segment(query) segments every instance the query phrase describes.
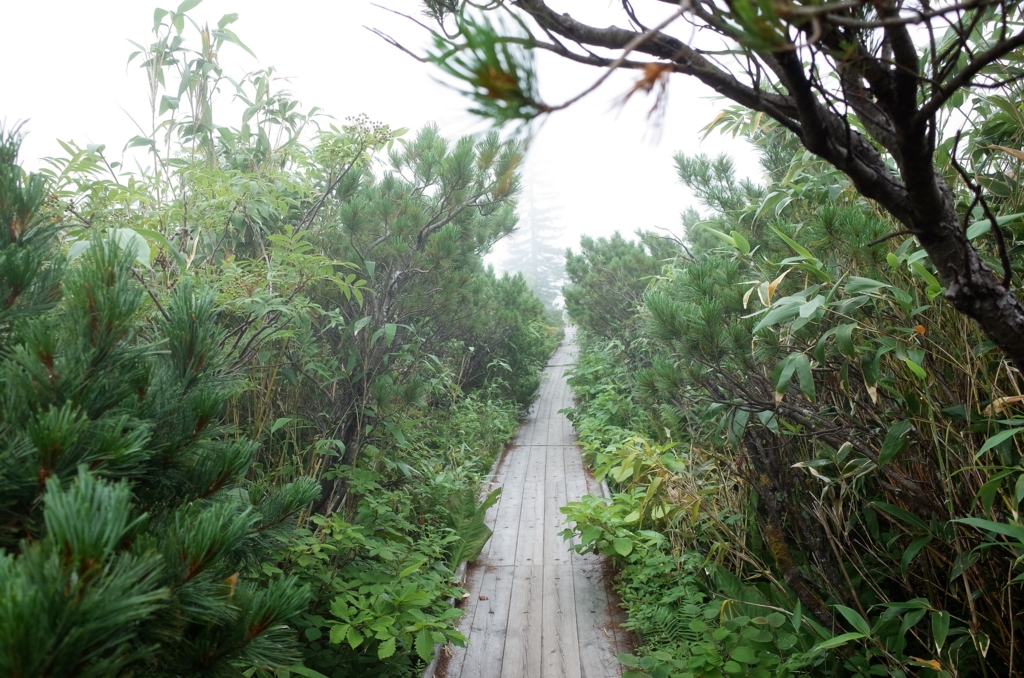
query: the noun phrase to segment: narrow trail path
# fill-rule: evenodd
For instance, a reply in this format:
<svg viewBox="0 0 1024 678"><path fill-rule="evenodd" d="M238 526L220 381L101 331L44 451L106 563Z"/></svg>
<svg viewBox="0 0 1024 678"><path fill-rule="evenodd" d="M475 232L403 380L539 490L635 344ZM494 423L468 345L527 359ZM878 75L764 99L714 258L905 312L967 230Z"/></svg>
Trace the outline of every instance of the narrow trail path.
<svg viewBox="0 0 1024 678"><path fill-rule="evenodd" d="M574 554L559 534L567 525L560 508L586 494L601 495L600 485L586 472L571 424L559 411L573 404L564 371L577 360L572 329L545 369L538 399L498 467L492 486L503 486L501 500L488 511L488 525L495 531L481 556L468 570L467 597L459 630L470 639L468 648L454 648L447 667L447 678L618 678L622 673L615 654L628 650L616 599L605 584L602 557Z"/></svg>

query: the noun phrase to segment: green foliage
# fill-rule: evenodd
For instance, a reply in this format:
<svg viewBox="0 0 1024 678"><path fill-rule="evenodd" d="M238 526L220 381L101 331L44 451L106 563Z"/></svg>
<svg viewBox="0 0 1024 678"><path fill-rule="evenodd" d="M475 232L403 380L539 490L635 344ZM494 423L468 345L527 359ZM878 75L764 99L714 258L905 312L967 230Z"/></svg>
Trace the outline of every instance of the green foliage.
<svg viewBox="0 0 1024 678"><path fill-rule="evenodd" d="M476 560L493 532L485 523L485 512L498 501L502 488L497 488L488 494L485 500L478 505L472 488L450 495L448 502L448 525L452 530L457 539L453 546L449 562L454 568L464 562Z"/></svg>
<svg viewBox="0 0 1024 678"><path fill-rule="evenodd" d="M595 240L585 235L581 240L581 252L577 255L570 250L566 251L566 271L569 282L563 289L566 307L572 321L587 332L610 339L633 340L637 328L633 320L642 301L644 292L654 277L660 274L665 262L679 254L678 244L649 233L638 233L641 242L627 241L617 232L610 239L600 238Z"/></svg>
<svg viewBox="0 0 1024 678"><path fill-rule="evenodd" d="M29 283L12 300L23 316L13 324L0 353L0 518L5 526L0 534L0 667L9 675L204 675L230 673L245 665L276 667L291 663L297 652L286 624L306 605L308 594L290 577L275 577L258 586L248 574L247 563L267 557L269 544L283 535L277 526L315 499L319 488L307 479L288 484L249 484L244 481L256 448L249 440L232 436L223 419L224 403L238 391L212 295L184 277L166 300L163 315L153 319L144 304L145 293L133 276L136 250L121 248L116 237L91 236L90 246L62 275L64 258L38 230L38 176L19 182L16 166L1 169L0 213L13 215L11 237L2 246L0 280L60 281L61 297L34 294ZM12 135L1 160L13 162L18 141Z"/></svg>
<svg viewBox="0 0 1024 678"><path fill-rule="evenodd" d="M297 576L314 590L314 604L297 622L305 641L306 665L332 677L358 676L372 670L377 675L407 675L432 656L434 643L466 641L454 627L461 612L449 606L448 599L463 594L451 581L459 562L471 558L470 547L480 548L488 531L481 519L485 509L474 500L493 460L511 438L517 426L518 409L513 402L489 400L480 392L454 402L448 410L437 408L410 430L409 446L393 450L395 467L408 471L390 479L376 473L358 469L348 470L351 490L360 498L349 523L336 514L328 518L314 517L315 530L308 531L285 555L277 568Z"/></svg>
<svg viewBox="0 0 1024 678"><path fill-rule="evenodd" d="M536 81L533 52L534 42L521 19L514 15L515 27L500 21L496 27L486 15L479 18L460 10L456 17L461 42L453 43L448 36L434 31L434 50L429 56L429 60L454 79L463 82L468 88L462 92L471 99L476 107L470 111L501 124L512 121L528 122L548 109L540 100ZM440 19L446 13L438 2L430 8ZM509 35L517 28L520 35Z"/></svg>
<svg viewBox="0 0 1024 678"><path fill-rule="evenodd" d="M635 313L607 329L589 326L585 309L577 312L583 350L571 383L581 401L571 415L595 469L617 491L610 505L591 498L567 509L581 547L606 553L623 564L619 588L646 646L622 660L634 671L655 675L792 673L816 675L1001 675L1018 659L1019 629L1001 623L1005 601L1019 597L1021 542L1018 403L1023 402L1005 361L992 345L942 301L943 288L925 252L912 239L879 241L895 228L855 195L843 178L803 152L791 136L737 109L717 119L715 125L750 135L762 156L766 185L737 182L728 160L677 156L678 175L703 201L707 215L684 214L688 253L664 264L655 276L642 258L621 267L620 276L645 294ZM795 643L772 651L776 665L761 664L760 648L730 661L728 641L709 655L722 657L720 668L689 663L696 652L672 630L687 626L695 609L660 610L655 598L665 585L650 585L634 567L654 567L662 557L692 582L697 605L719 605L718 623L748 616L740 638L770 609L799 620ZM1018 206L1009 194L1000 208L1010 248L1019 247ZM732 601L765 608L732 613ZM984 220L968 233L980 242Z"/></svg>
<svg viewBox="0 0 1024 678"><path fill-rule="evenodd" d="M151 127L127 144L137 169L107 160L104 147L67 144L41 176L24 176L16 166L16 134L0 135L0 423L0 545L5 591L0 615L0 666L19 675L162 675L412 675L440 642L462 642L448 598L460 593L451 583L456 565L477 555L489 534L475 500L492 463L536 395L540 370L561 336L521 276L495 276L482 257L515 227L521 148L494 135L447 140L432 124L413 134L359 116L335 125L292 99L272 70L231 74L220 63L221 50L249 49L229 27L238 16L229 13L209 29L191 18L193 1L155 11L151 40L137 43L128 63L140 65L150 86ZM224 95L245 104L239 118L225 119ZM82 588L79 606L62 594L65 584Z"/></svg>
<svg viewBox="0 0 1024 678"><path fill-rule="evenodd" d="M46 192L44 178L37 174L25 176L17 160L20 144L19 129L5 130L0 126L0 225L0 254L3 258L0 262L0 354L6 351L13 323L20 318L38 313L57 300L62 261L51 255L58 229L44 210Z"/></svg>

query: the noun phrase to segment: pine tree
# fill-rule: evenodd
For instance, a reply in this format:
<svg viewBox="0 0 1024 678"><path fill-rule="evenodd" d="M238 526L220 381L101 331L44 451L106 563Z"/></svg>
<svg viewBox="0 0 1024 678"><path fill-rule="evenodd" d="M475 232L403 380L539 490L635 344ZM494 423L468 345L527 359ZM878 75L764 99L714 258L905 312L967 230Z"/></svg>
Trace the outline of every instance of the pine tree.
<svg viewBox="0 0 1024 678"><path fill-rule="evenodd" d="M12 324L19 318L37 313L55 300L60 272L57 260L49 256L57 229L52 223L47 224L42 214L46 192L43 178L38 175L24 176L17 162L19 143L18 128L7 132L0 126L0 356L5 352Z"/></svg>
<svg viewBox="0 0 1024 678"><path fill-rule="evenodd" d="M519 204L520 224L514 233L502 266L505 271L521 273L534 294L549 308L553 308L558 299L565 276L565 262L563 250L556 244L561 230L556 224L557 210L544 205L548 198L539 191L535 177L531 176Z"/></svg>
<svg viewBox="0 0 1024 678"><path fill-rule="evenodd" d="M314 499L319 489L311 480L274 489L244 482L256 445L237 438L221 417L225 402L241 387L225 351L214 298L182 278L154 321L143 288L134 280L135 251L118 247L114 238L94 234L86 251L68 267L56 246L54 221L43 216L45 185L39 176L24 177L17 163L19 137L11 132L0 146L0 355L0 675L22 677L156 675L176 676L239 675L242 666L285 666L296 658L287 621L306 607L308 593L284 576L260 587L248 574L286 528L285 520Z"/></svg>

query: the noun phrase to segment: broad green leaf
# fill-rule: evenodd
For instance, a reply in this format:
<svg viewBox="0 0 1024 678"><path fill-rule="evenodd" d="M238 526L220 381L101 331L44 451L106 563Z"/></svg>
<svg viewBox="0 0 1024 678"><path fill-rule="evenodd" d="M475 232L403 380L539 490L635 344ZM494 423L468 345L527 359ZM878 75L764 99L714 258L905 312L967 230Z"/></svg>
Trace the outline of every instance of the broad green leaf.
<svg viewBox="0 0 1024 678"><path fill-rule="evenodd" d="M179 14L190 11L200 4L203 0L183 0L179 5L176 11L177 14Z"/></svg>
<svg viewBox="0 0 1024 678"><path fill-rule="evenodd" d="M950 613L945 610L940 611L934 611L931 613L932 633L936 648L936 653L940 652L944 644L948 634L950 622Z"/></svg>
<svg viewBox="0 0 1024 678"><path fill-rule="evenodd" d="M793 361L801 390L806 397L813 402L815 398L815 389L812 371L809 357L805 354L798 354Z"/></svg>
<svg viewBox="0 0 1024 678"><path fill-rule="evenodd" d="M911 371L915 376L921 379L927 379L927 374L923 367L922 367L910 358L904 358L904 362Z"/></svg>
<svg viewBox="0 0 1024 678"><path fill-rule="evenodd" d="M913 425L909 422L903 421L895 424L888 431L879 454L879 465L884 465L894 458L905 446L908 434L913 430Z"/></svg>
<svg viewBox="0 0 1024 678"><path fill-rule="evenodd" d="M888 514L903 521L903 522L918 528L923 531L928 532L928 526L925 522L915 515L904 509L885 502L877 501L872 503L872 506L879 509Z"/></svg>
<svg viewBox="0 0 1024 678"><path fill-rule="evenodd" d="M796 369L796 354L791 354L782 360L777 366L774 372L773 380L776 393L784 394L787 392L792 376Z"/></svg>
<svg viewBox="0 0 1024 678"><path fill-rule="evenodd" d="M770 229L775 233L795 251L808 261L813 263L820 268L821 263L811 252L785 234L774 226Z"/></svg>
<svg viewBox="0 0 1024 678"><path fill-rule="evenodd" d="M983 219L971 223L967 229L966 234L969 239L972 239L987 233L991 230L991 223L989 219ZM995 218L998 225L1003 226L1024 219L1024 213L1016 213Z"/></svg>
<svg viewBox="0 0 1024 678"><path fill-rule="evenodd" d="M848 281L844 289L845 293L851 296L873 292L879 289L892 287L890 285L872 279L861 277L851 276Z"/></svg>
<svg viewBox="0 0 1024 678"><path fill-rule="evenodd" d="M752 648L748 646L740 645L731 653L730 658L738 662L750 664L757 663L758 660L756 651Z"/></svg>
<svg viewBox="0 0 1024 678"><path fill-rule="evenodd" d="M126 143L125 149L144 146L155 147L155 143L153 139L141 136L134 136Z"/></svg>
<svg viewBox="0 0 1024 678"><path fill-rule="evenodd" d="M371 316L366 316L356 321L353 325L353 335L358 335L359 331L365 327L370 321L372 319Z"/></svg>
<svg viewBox="0 0 1024 678"><path fill-rule="evenodd" d="M864 636L870 636L870 625L860 613L848 607L840 605L834 606L852 626Z"/></svg>
<svg viewBox="0 0 1024 678"><path fill-rule="evenodd" d="M754 332L778 323L793 319L798 316L800 307L804 304L803 299L796 297L787 297L777 301L770 309L764 317L754 328Z"/></svg>
<svg viewBox="0 0 1024 678"><path fill-rule="evenodd" d="M601 527L594 525L590 525L582 530L580 537L581 543L585 545L596 541L604 531Z"/></svg>
<svg viewBox="0 0 1024 678"><path fill-rule="evenodd" d="M740 232L734 230L731 235L738 250L745 255L750 255L750 244Z"/></svg>
<svg viewBox="0 0 1024 678"><path fill-rule="evenodd" d="M433 655L433 640L430 632L427 628L423 628L416 634L415 645L415 649L419 657L425 662L429 662Z"/></svg>
<svg viewBox="0 0 1024 678"><path fill-rule="evenodd" d="M818 295L800 306L799 311L799 316L803 318L810 318L822 304L824 300L824 295Z"/></svg>
<svg viewBox="0 0 1024 678"><path fill-rule="evenodd" d="M293 421L293 418L287 417L282 417L275 420L275 422L271 425L270 432L273 433L282 427Z"/></svg>
<svg viewBox="0 0 1024 678"><path fill-rule="evenodd" d="M932 535L926 535L917 538L912 541L905 551L901 559L901 573L905 574L916 555L933 539Z"/></svg>
<svg viewBox="0 0 1024 678"><path fill-rule="evenodd" d="M150 240L154 241L159 245L163 247L167 253L174 257L180 269L184 270L186 267L186 261L183 255L169 241L162 233L153 230L140 228L133 228L135 232Z"/></svg>
<svg viewBox="0 0 1024 678"><path fill-rule="evenodd" d="M354 650L362 643L363 637L357 628L352 625L347 632L347 640L352 650Z"/></svg>
<svg viewBox="0 0 1024 678"><path fill-rule="evenodd" d="M211 35L214 37L227 42L231 42L245 51L254 58L256 58L255 53L246 45L242 42L234 32L226 28L222 28L211 31Z"/></svg>
<svg viewBox="0 0 1024 678"><path fill-rule="evenodd" d="M928 283L929 287L940 288L941 284L937 278L919 263L916 262L912 264L913 269Z"/></svg>
<svg viewBox="0 0 1024 678"><path fill-rule="evenodd" d="M633 551L633 540L626 538L615 538L612 543L614 550L622 556L626 556Z"/></svg>
<svg viewBox="0 0 1024 678"><path fill-rule="evenodd" d="M727 674L732 675L738 675L745 672L746 670L744 666L737 662L732 660L727 660L721 669Z"/></svg>
<svg viewBox="0 0 1024 678"><path fill-rule="evenodd" d="M973 518L955 519L953 522L963 523L980 529L995 532L1016 539L1024 544L1024 525L1015 524L1001 523L985 519Z"/></svg>
<svg viewBox="0 0 1024 678"><path fill-rule="evenodd" d="M151 250L144 237L131 229L122 228L108 229L114 240L120 248L133 253L137 261L147 267L150 267Z"/></svg>
<svg viewBox="0 0 1024 678"><path fill-rule="evenodd" d="M159 113L161 115L169 110L177 110L179 105L179 101L177 97L169 95L163 95L160 100Z"/></svg>
<svg viewBox="0 0 1024 678"><path fill-rule="evenodd" d="M737 247L734 237L726 234L707 225L699 224L702 228L721 240L726 243L734 247Z"/></svg>
<svg viewBox="0 0 1024 678"><path fill-rule="evenodd" d="M396 639L393 637L382 641L378 648L378 658L382 660L389 658L394 655L396 648Z"/></svg>
<svg viewBox="0 0 1024 678"><path fill-rule="evenodd" d="M841 353L846 356L851 358L855 357L856 352L852 336L853 330L857 327L857 323L850 323L839 326L836 330L836 337L837 345Z"/></svg>
<svg viewBox="0 0 1024 678"><path fill-rule="evenodd" d="M900 627L899 637L903 638L907 632L917 624L924 616L927 612L927 609L921 608L913 609L904 614L903 620Z"/></svg>
<svg viewBox="0 0 1024 678"><path fill-rule="evenodd" d="M91 243L89 240L80 240L71 244L69 248L67 258L70 263L79 257L90 247Z"/></svg>
<svg viewBox="0 0 1024 678"><path fill-rule="evenodd" d="M332 627L329 635L330 643L335 644L339 644L344 641L351 628L349 624L340 624Z"/></svg>
<svg viewBox="0 0 1024 678"><path fill-rule="evenodd" d="M983 445L975 456L976 461L986 452L992 449L1021 431L1024 431L1024 427L1019 427L1002 431L989 438Z"/></svg>
<svg viewBox="0 0 1024 678"><path fill-rule="evenodd" d="M865 634L853 632L837 636L817 644L811 651L812 653L818 650L830 649L844 645L851 641L860 639L865 637Z"/></svg>
<svg viewBox="0 0 1024 678"><path fill-rule="evenodd" d="M1004 471L990 478L979 490L976 496L980 499L983 509L987 512L991 511L997 493L999 489L1009 472Z"/></svg>
<svg viewBox="0 0 1024 678"><path fill-rule="evenodd" d="M403 579L411 574L417 570L426 562L426 558L423 558L411 565L402 570L399 574L399 579Z"/></svg>

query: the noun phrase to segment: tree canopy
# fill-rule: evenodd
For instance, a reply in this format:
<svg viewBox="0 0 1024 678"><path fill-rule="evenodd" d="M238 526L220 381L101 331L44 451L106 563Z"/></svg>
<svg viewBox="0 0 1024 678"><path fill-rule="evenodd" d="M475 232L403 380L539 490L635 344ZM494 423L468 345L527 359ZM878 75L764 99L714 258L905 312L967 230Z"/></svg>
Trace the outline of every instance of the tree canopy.
<svg viewBox="0 0 1024 678"><path fill-rule="evenodd" d="M532 120L572 104L592 88L565 102L551 103L539 99L532 53L537 49L604 70L633 69L641 73L632 91L656 92L658 106L674 74L694 78L721 95L769 119L795 135L803 147L842 172L860 194L880 205L899 225L899 232L915 235L929 255L945 288L945 297L955 308L975 320L991 340L1019 365L1024 365L1024 310L1012 287L1013 269L1002 232L999 194L990 179L1015 161L1012 151L980 144L974 130L987 103L998 97L1017 97L1024 40L1021 4L989 0L961 3L843 1L784 3L709 0L621 2L621 16L624 26L593 26L552 8L545 0L502 0L482 7L456 0L426 0L427 10L440 24L431 58L463 83L478 112L501 123ZM967 222L980 216L990 221L992 246L978 247L966 235Z"/></svg>

